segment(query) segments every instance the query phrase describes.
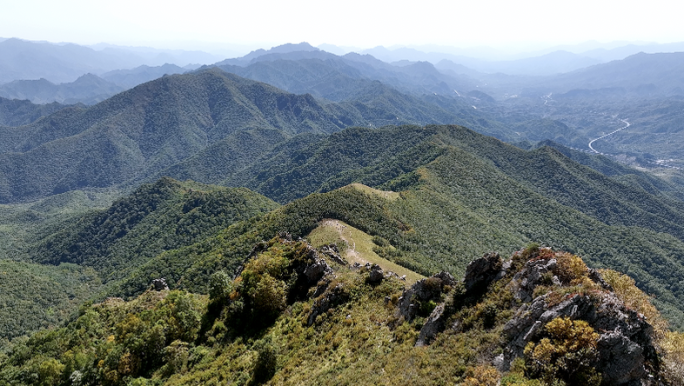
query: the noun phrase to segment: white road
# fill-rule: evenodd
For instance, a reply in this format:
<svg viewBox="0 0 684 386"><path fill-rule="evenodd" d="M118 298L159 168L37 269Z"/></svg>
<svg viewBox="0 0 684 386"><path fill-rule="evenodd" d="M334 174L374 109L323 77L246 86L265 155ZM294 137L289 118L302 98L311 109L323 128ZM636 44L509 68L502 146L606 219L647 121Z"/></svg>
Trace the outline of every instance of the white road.
<svg viewBox="0 0 684 386"><path fill-rule="evenodd" d="M595 153L600 154L604 154L600 152L593 148L592 144L597 141L601 139L603 139L616 133L629 127L630 123L626 120L628 119L623 119L619 120L621 121L626 125L614 131L597 138L590 141L588 145L589 148Z"/></svg>

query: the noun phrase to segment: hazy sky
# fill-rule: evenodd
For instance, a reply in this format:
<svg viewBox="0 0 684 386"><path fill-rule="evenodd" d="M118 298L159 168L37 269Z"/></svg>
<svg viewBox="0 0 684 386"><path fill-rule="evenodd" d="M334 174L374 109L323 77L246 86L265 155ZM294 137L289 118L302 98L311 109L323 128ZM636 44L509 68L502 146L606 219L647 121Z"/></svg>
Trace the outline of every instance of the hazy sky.
<svg viewBox="0 0 684 386"><path fill-rule="evenodd" d="M684 25L681 21L682 6L671 0L629 1L576 0L572 1L502 0L435 1L427 0L406 2L400 1L347 0L343 1L283 0L242 0L238 1L184 0L147 1L140 0L0 0L0 37L17 37L30 40L64 41L86 44L105 42L119 44L185 48L200 47L197 42L267 46L285 43L306 41L314 45L324 43L365 48L377 46L436 44L463 47L485 45L500 47L525 43L540 43L544 45L575 43L591 40L606 42L618 40L667 42L684 41Z"/></svg>

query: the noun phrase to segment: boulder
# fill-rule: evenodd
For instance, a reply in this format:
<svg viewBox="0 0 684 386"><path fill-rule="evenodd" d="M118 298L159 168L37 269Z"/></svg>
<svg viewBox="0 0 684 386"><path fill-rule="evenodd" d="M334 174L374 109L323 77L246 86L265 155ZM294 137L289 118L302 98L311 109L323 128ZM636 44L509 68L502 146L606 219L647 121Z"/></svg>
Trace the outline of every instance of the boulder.
<svg viewBox="0 0 684 386"><path fill-rule="evenodd" d="M165 278L161 278L159 279L154 279L151 284L155 291L157 291L168 290L169 288L165 280Z"/></svg>
<svg viewBox="0 0 684 386"><path fill-rule="evenodd" d="M534 289L546 280L547 275L553 275L553 271L557 265L556 259L540 259L536 260L531 260L526 263L522 270L516 273L509 285L509 289L513 292L516 299L525 302L531 302ZM561 283L556 276L554 281L552 276L552 283Z"/></svg>
<svg viewBox="0 0 684 386"><path fill-rule="evenodd" d="M437 334L443 330L448 316L445 312L445 308L444 304L440 304L435 308L431 314L426 320L420 332L417 340L415 346L420 347L424 346L432 342Z"/></svg>
<svg viewBox="0 0 684 386"><path fill-rule="evenodd" d="M373 264L370 269L368 279L368 283L372 284L376 284L380 283L383 279L384 278L383 271L377 264Z"/></svg>
<svg viewBox="0 0 684 386"><path fill-rule="evenodd" d="M320 248L321 254L328 257L332 260L339 264L344 265L348 265L345 259L341 257L337 245L333 244L325 245Z"/></svg>
<svg viewBox="0 0 684 386"><path fill-rule="evenodd" d="M446 272L441 272L426 279L422 279L403 291L402 295L399 299L399 313L406 320L410 322L416 315L418 308L417 306L418 302L433 301L439 301L445 285L454 286L456 282L452 275Z"/></svg>

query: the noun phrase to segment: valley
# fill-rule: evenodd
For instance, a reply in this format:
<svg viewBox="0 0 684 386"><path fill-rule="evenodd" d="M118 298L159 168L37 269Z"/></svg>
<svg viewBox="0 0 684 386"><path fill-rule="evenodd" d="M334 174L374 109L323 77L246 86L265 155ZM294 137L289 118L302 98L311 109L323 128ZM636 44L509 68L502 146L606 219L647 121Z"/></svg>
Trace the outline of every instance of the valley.
<svg viewBox="0 0 684 386"><path fill-rule="evenodd" d="M542 385L561 384L624 385L655 381L677 386L684 354L684 159L681 124L684 56L680 53L639 53L612 61L560 51L526 59L491 62L462 59L476 69L454 62L459 56L403 51L433 61L384 61L369 52L334 54L301 42L202 65L151 63L131 54L109 64L106 53L82 47L49 47L56 63L51 79L19 79L41 73L40 65L22 72L15 67L0 86L0 384L350 384L393 384ZM561 343L569 331L582 336L583 351L573 351ZM611 339L618 339L639 354L628 361ZM0 40L0 53L25 43ZM38 64L46 54L33 45L31 55ZM64 52L78 53L82 66L72 63ZM560 369L565 360L574 362L578 372ZM632 369L620 376L611 361ZM379 49L373 51L386 59L399 54ZM22 59L8 54L5 67ZM554 312L552 320L531 312Z"/></svg>

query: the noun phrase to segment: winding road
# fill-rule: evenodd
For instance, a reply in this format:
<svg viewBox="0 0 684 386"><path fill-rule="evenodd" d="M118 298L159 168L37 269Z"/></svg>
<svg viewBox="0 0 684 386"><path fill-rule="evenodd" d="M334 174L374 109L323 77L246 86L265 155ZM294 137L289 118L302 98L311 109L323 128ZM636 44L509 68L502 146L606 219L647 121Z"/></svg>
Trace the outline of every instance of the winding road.
<svg viewBox="0 0 684 386"><path fill-rule="evenodd" d="M626 125L614 131L597 138L590 141L588 145L589 148L594 152L598 154L604 154L600 152L593 148L592 144L597 141L601 139L603 139L616 133L629 127L630 123L626 120L628 119L619 119Z"/></svg>

